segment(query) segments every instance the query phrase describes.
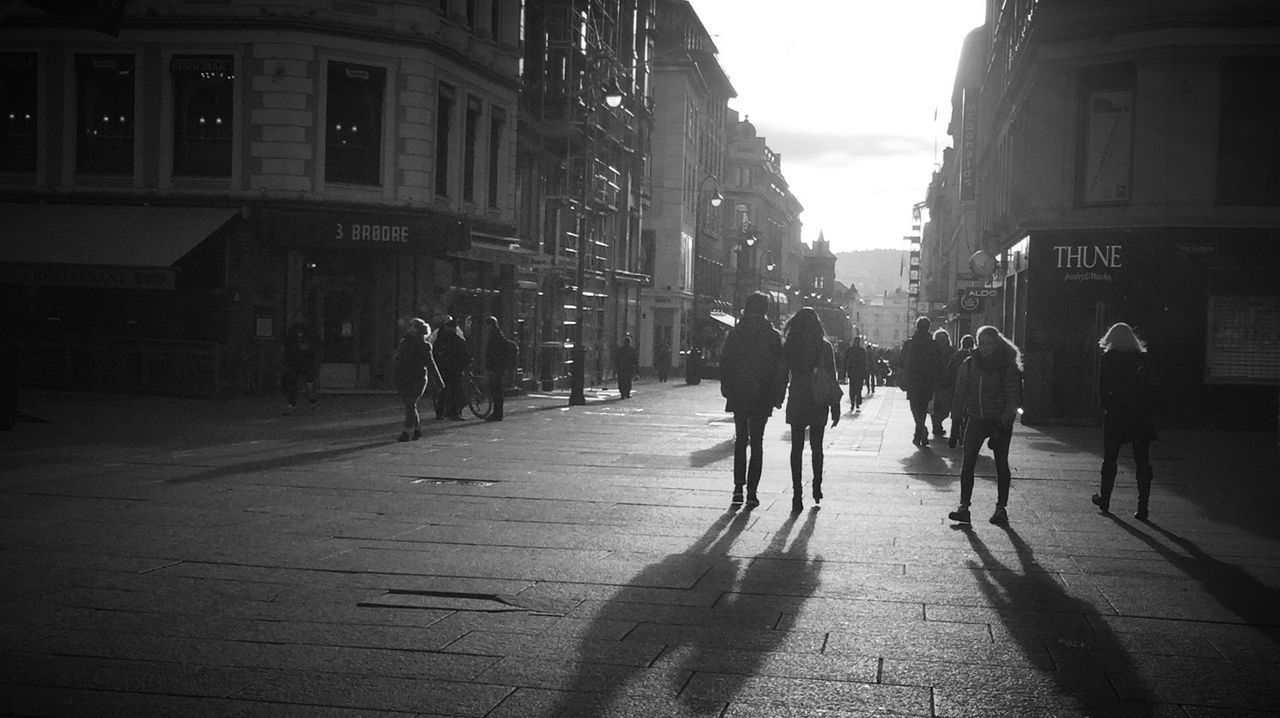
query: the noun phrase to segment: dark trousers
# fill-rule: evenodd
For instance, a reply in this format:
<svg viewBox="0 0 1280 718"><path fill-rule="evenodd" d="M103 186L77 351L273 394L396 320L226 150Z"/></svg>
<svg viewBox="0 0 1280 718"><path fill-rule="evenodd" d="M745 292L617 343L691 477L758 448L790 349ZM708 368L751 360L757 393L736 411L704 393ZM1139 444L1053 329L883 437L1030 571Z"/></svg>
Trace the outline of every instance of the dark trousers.
<svg viewBox="0 0 1280 718"><path fill-rule="evenodd" d="M964 436L963 462L960 476L961 488L960 506L966 508L970 505L974 482L974 469L983 444L990 437L997 469L997 507L1007 506L1011 477L1008 456L1012 432L1012 424L1004 424L997 419L982 419L971 416L967 423Z"/></svg>
<svg viewBox="0 0 1280 718"><path fill-rule="evenodd" d="M399 389L399 395L404 405L405 410L403 426L406 431L411 430L420 431L421 427L420 416L418 410L418 402L422 395L425 387L418 387L414 388L403 388Z"/></svg>
<svg viewBox="0 0 1280 718"><path fill-rule="evenodd" d="M802 496L802 477L803 455L807 428L813 468L813 483L815 487L820 486L822 481L824 458L822 443L825 432L825 421L807 426L803 424L791 424L791 442L790 465L792 475L793 497L798 498Z"/></svg>
<svg viewBox="0 0 1280 718"><path fill-rule="evenodd" d="M631 394L632 390L634 376L630 373L624 374L619 373L617 380L620 393L623 398L629 398Z"/></svg>
<svg viewBox="0 0 1280 718"><path fill-rule="evenodd" d="M504 385L502 372L488 372L488 390L491 398L492 406L492 410L489 418L494 419L502 419L504 412Z"/></svg>
<svg viewBox="0 0 1280 718"><path fill-rule="evenodd" d="M313 404L317 403L316 388L316 368L310 364L285 365L283 382L289 407L296 406L299 396L300 384L305 384L307 390L309 403Z"/></svg>
<svg viewBox="0 0 1280 718"><path fill-rule="evenodd" d="M866 383L866 377L862 375L856 375L850 374L848 381L851 407L855 409L861 407L864 384Z"/></svg>
<svg viewBox="0 0 1280 718"><path fill-rule="evenodd" d="M1132 444L1136 466L1136 477L1138 489L1138 504L1140 510L1145 510L1148 506L1151 485L1153 478L1153 471L1150 461L1150 441L1133 440ZM1120 448L1125 442L1118 437L1108 436L1104 434L1104 451L1101 472L1101 486L1100 495L1104 504L1109 504L1117 473Z"/></svg>
<svg viewBox="0 0 1280 718"><path fill-rule="evenodd" d="M928 438L928 433L926 426L926 421L928 413L928 407L932 397L932 393L923 391L908 392L908 397L910 408L915 424L915 434L917 438Z"/></svg>
<svg viewBox="0 0 1280 718"><path fill-rule="evenodd" d="M463 384L461 372L454 374L450 374L442 377L445 383L445 388L436 393L434 401L435 414L437 418L459 418L466 402L466 390Z"/></svg>
<svg viewBox="0 0 1280 718"><path fill-rule="evenodd" d="M762 413L734 412L735 428L734 455L734 482L735 490L741 490L745 484L748 497L754 497L762 474L763 448L763 436L769 415ZM748 462L748 448L751 456Z"/></svg>

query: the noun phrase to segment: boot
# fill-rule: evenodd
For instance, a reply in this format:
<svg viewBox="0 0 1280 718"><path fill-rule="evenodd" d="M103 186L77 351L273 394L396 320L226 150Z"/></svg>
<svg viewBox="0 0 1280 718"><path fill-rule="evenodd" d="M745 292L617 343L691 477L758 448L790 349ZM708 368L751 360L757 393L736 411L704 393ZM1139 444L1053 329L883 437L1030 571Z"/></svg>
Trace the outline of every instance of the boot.
<svg viewBox="0 0 1280 718"><path fill-rule="evenodd" d="M818 505L823 497L822 488L821 490L822 482L821 477L815 477L813 483L812 490L814 503Z"/></svg>

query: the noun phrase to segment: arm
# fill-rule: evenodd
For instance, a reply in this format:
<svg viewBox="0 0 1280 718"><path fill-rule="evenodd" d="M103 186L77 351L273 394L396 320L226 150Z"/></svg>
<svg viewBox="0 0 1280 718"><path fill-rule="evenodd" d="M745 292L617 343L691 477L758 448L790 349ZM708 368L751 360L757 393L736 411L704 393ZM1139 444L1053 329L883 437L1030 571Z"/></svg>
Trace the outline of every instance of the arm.
<svg viewBox="0 0 1280 718"><path fill-rule="evenodd" d="M968 413L967 401L969 393L968 388L971 366L971 362L967 359L959 365L954 384L954 391L951 416L953 422L961 421Z"/></svg>
<svg viewBox="0 0 1280 718"><path fill-rule="evenodd" d="M1005 408L1001 416L1002 423L1011 425L1017 417L1021 396L1020 388L1022 372L1011 365L1005 373L1003 388L1005 399Z"/></svg>

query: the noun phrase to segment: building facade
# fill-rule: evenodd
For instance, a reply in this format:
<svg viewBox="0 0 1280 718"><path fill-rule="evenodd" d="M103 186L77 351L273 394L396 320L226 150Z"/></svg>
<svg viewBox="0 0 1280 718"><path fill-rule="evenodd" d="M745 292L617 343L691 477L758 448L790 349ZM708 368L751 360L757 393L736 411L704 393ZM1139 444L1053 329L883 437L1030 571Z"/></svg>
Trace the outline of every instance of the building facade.
<svg viewBox="0 0 1280 718"><path fill-rule="evenodd" d="M641 366L652 366L655 346L669 345L676 360L693 346L705 351L717 346L725 325L711 314L731 316L732 306L718 296L724 271L719 246L728 204L720 200L725 166L728 102L736 93L716 58L718 51L690 3L682 0L659 0L653 77L652 204L642 221L642 249L646 273L652 279L642 292L639 349Z"/></svg>
<svg viewBox="0 0 1280 718"><path fill-rule="evenodd" d="M1218 427L1274 427L1280 377L1280 175L1280 127L1273 118L1280 95L1280 10L1274 3L1243 0L1166 3L1151 1L1061 3L1034 1L992 3L983 35L982 70L960 93L964 100L953 111L953 128L962 127L955 174L958 201L973 203L978 256L970 268L991 292L969 321L999 325L1027 353L1026 421L1094 421L1097 417L1098 338L1112 322L1127 321L1146 341L1170 399L1166 423Z"/></svg>
<svg viewBox="0 0 1280 718"><path fill-rule="evenodd" d="M0 251L3 333L27 349L29 380L43 386L206 394L274 389L282 337L294 318L316 325L322 342L321 383L328 387L389 388L395 345L408 317L497 317L512 326L516 267L524 261L515 238L514 176L521 3L516 0L457 2L347 2L321 6L284 2L157 2L128 7L109 33L74 25L22 3L8 9L0 27L0 102L7 121L0 142L0 222L10 233Z"/></svg>

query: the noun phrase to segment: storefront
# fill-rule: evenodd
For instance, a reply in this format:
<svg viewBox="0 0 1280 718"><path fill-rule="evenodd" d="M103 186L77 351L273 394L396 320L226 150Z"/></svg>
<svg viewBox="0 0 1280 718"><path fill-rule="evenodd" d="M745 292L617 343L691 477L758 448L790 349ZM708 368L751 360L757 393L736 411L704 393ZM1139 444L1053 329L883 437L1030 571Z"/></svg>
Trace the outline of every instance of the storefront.
<svg viewBox="0 0 1280 718"><path fill-rule="evenodd" d="M1129 322L1145 342L1161 377L1169 408L1161 420L1165 425L1267 430L1275 428L1280 365L1280 285L1274 280L1280 271L1280 234L1270 230L1169 228L1125 231L1037 232L1002 254L999 300L989 301L983 319L999 326L1025 351L1028 371L1025 384L1027 421L1095 422L1100 417L1097 396L1099 356L1098 339L1113 322Z"/></svg>

